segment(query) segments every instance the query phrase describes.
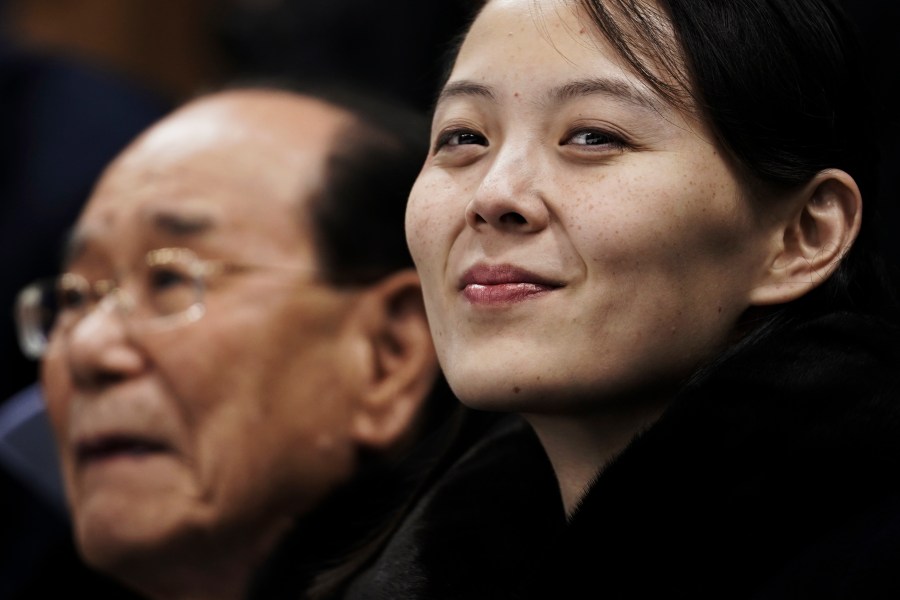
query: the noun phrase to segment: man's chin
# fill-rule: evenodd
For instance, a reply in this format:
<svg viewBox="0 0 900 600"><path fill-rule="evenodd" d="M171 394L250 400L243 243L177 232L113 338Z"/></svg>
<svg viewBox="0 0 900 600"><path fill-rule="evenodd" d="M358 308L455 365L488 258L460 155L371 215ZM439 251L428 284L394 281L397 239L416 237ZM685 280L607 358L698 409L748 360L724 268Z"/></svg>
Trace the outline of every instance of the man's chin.
<svg viewBox="0 0 900 600"><path fill-rule="evenodd" d="M179 514L176 507L166 506L164 502L154 502L151 498L136 499L128 495L96 494L91 499L75 508L73 517L76 541L80 552L86 563L101 571L117 575L124 570L129 571L136 565L145 565L159 563L177 554L176 549L185 544L191 536L189 523L183 514Z"/></svg>

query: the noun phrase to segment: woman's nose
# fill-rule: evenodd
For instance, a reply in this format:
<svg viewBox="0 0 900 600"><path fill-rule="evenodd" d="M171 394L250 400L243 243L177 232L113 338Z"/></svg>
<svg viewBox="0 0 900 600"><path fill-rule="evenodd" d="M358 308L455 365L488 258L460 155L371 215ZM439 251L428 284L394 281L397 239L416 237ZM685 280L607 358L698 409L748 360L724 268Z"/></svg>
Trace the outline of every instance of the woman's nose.
<svg viewBox="0 0 900 600"><path fill-rule="evenodd" d="M540 171L536 158L512 151L501 150L478 186L466 209L466 221L469 227L477 230L488 228L514 233L535 233L549 226L550 215L542 190Z"/></svg>
<svg viewBox="0 0 900 600"><path fill-rule="evenodd" d="M113 301L112 297L108 296L85 315L67 331L61 332L63 351L67 353L68 363L76 387L100 387L124 380L141 373L145 365L144 355L134 343L128 329L127 318Z"/></svg>

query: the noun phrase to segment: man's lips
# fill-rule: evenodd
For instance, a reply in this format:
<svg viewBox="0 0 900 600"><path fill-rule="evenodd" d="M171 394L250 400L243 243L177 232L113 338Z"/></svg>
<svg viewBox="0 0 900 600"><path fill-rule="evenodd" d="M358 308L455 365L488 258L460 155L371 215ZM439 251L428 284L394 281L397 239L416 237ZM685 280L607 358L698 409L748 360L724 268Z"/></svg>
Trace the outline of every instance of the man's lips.
<svg viewBox="0 0 900 600"><path fill-rule="evenodd" d="M563 284L521 268L509 265L476 265L466 271L460 279L459 287L464 297L471 303L492 305L513 303L536 297L562 287Z"/></svg>
<svg viewBox="0 0 900 600"><path fill-rule="evenodd" d="M125 434L109 434L81 440L75 444L76 455L78 462L83 464L124 457L141 457L159 453L167 452L171 450L166 444L150 438Z"/></svg>

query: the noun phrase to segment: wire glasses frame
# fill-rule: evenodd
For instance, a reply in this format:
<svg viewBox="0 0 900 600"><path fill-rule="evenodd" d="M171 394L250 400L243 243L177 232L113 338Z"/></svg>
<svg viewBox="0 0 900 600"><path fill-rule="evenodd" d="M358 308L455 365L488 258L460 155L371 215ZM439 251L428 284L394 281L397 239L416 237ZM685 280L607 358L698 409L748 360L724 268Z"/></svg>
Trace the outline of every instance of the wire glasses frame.
<svg viewBox="0 0 900 600"><path fill-rule="evenodd" d="M15 313L20 347L26 356L37 360L46 352L52 333L70 330L97 307L116 311L128 317L130 326L161 328L179 326L199 320L205 313L204 295L206 278L234 265L220 261L199 259L193 251L185 248L163 248L149 251L133 276L134 284L127 288L111 278L90 282L78 273L64 273L56 277L39 280L25 287L18 295L15 308Z"/></svg>

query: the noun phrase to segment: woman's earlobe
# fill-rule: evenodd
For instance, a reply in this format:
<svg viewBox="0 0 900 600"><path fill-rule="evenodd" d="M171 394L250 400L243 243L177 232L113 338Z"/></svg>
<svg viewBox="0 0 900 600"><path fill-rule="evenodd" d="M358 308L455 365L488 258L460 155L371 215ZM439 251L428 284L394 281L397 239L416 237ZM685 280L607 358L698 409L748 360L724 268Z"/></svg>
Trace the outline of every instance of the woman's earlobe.
<svg viewBox="0 0 900 600"><path fill-rule="evenodd" d="M836 169L827 169L819 173L798 193L796 209L789 214L777 231L780 244L769 266L764 280L752 290L750 299L751 305L760 306L781 304L795 300L811 291L830 277L857 237L861 223L862 199L857 185L848 173Z"/></svg>

